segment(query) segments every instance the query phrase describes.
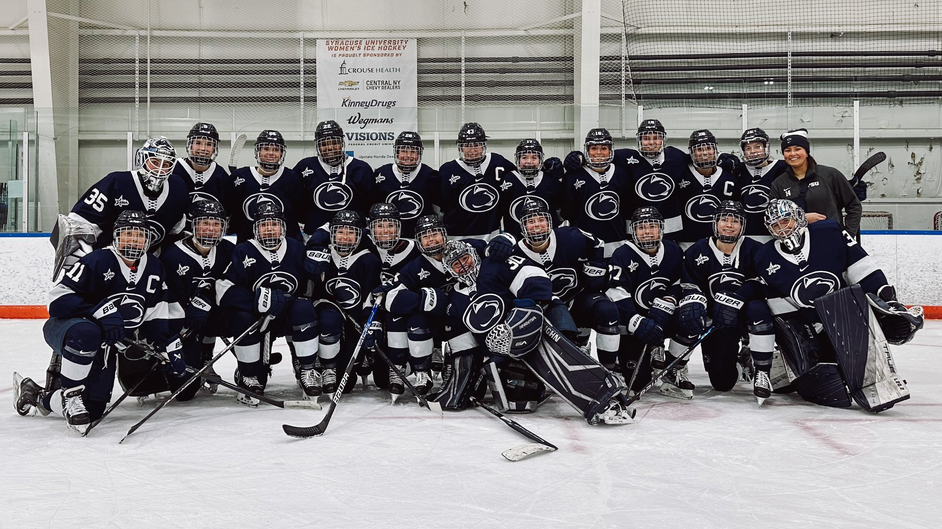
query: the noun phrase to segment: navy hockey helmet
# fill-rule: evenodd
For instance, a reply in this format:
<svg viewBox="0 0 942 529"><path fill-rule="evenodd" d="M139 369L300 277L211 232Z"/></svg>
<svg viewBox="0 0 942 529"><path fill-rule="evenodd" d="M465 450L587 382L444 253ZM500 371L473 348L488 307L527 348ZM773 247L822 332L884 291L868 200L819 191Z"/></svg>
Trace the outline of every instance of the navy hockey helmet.
<svg viewBox="0 0 942 529"><path fill-rule="evenodd" d="M377 203L372 206L369 213L369 225L370 235L375 245L379 248L388 250L394 247L398 242L401 236L401 226L400 213L397 207L393 204L384 202L385 203Z"/></svg>
<svg viewBox="0 0 942 529"><path fill-rule="evenodd" d="M711 131L704 129L693 131L690 136L688 142L689 152L693 165L697 168L703 169L712 168L717 165L718 153L716 138Z"/></svg>
<svg viewBox="0 0 942 529"><path fill-rule="evenodd" d="M476 281L477 276L481 263L480 259L476 251L471 245L466 242L458 240L448 241L444 248L443 261L446 271L456 279L461 282L470 285Z"/></svg>
<svg viewBox="0 0 942 529"><path fill-rule="evenodd" d="M667 137L665 128L659 120L655 119L645 119L640 124L637 131L637 140L639 152L645 157L651 159L657 159L663 151Z"/></svg>
<svg viewBox="0 0 942 529"><path fill-rule="evenodd" d="M345 140L344 133L340 125L335 120L326 120L317 124L314 134L315 140L315 144L319 158L330 166L335 167L341 164L345 157L344 149L345 145Z"/></svg>
<svg viewBox="0 0 942 529"><path fill-rule="evenodd" d="M515 164L520 174L526 177L532 177L537 175L541 169L544 158L544 151L542 146L538 140L534 139L523 139L517 146L515 152Z"/></svg>
<svg viewBox="0 0 942 529"><path fill-rule="evenodd" d="M218 131L213 124L202 122L198 122L188 131L187 138L186 151L189 159L197 166L209 166L215 159L218 153L219 137Z"/></svg>
<svg viewBox="0 0 942 529"><path fill-rule="evenodd" d="M804 243L804 236L807 230L807 221L804 210L792 201L784 199L772 199L766 209L764 222L771 235L779 242L782 248L791 253L797 252Z"/></svg>
<svg viewBox="0 0 942 529"><path fill-rule="evenodd" d="M346 256L351 253L359 246L365 226L363 218L359 213L353 210L341 210L336 213L329 223L331 246L340 256Z"/></svg>
<svg viewBox="0 0 942 529"><path fill-rule="evenodd" d="M487 137L483 128L478 122L468 122L463 125L459 131L456 142L459 154L459 159L466 164L473 167L479 167L486 157L486 143Z"/></svg>
<svg viewBox="0 0 942 529"><path fill-rule="evenodd" d="M136 164L142 184L147 190L153 193L160 193L165 182L171 173L176 160L176 152L170 141L165 137L148 138L136 154Z"/></svg>
<svg viewBox="0 0 942 529"><path fill-rule="evenodd" d="M281 205L273 201L265 201L259 203L255 211L253 229L253 235L261 247L267 250L273 251L277 250L285 238L286 230L286 224L283 210Z"/></svg>
<svg viewBox="0 0 942 529"><path fill-rule="evenodd" d="M410 173L419 167L424 151L423 141L418 133L413 131L402 131L396 138L394 142L394 151L395 163L402 173L406 174Z"/></svg>
<svg viewBox="0 0 942 529"><path fill-rule="evenodd" d="M276 130L263 130L257 137L254 148L256 160L260 168L270 172L278 171L284 162L287 148L286 143L281 133Z"/></svg>
<svg viewBox="0 0 942 529"><path fill-rule="evenodd" d="M188 215L192 229L194 242L204 248L211 248L219 243L225 235L228 227L228 216L220 201L213 199L204 199L193 202L190 207Z"/></svg>
<svg viewBox="0 0 942 529"><path fill-rule="evenodd" d="M519 221L521 232L525 240L531 247L540 246L549 239L552 228L552 217L548 206L545 201L539 198L525 198L519 208Z"/></svg>
<svg viewBox="0 0 942 529"><path fill-rule="evenodd" d="M718 206L713 216L713 227L714 235L718 241L725 243L734 244L743 236L745 230L746 220L744 209L740 202L731 200L724 200Z"/></svg>
<svg viewBox="0 0 942 529"><path fill-rule="evenodd" d="M762 165L770 156L770 139L767 133L761 128L751 128L744 131L741 138L740 144L745 164L754 167ZM754 143L759 145L751 147L747 150L747 146ZM761 146L761 150L756 147Z"/></svg>
<svg viewBox="0 0 942 529"><path fill-rule="evenodd" d="M662 215L656 208L649 206L645 206L637 209L632 215L630 227L632 240L638 248L647 251L657 249L661 242L664 229L664 219Z"/></svg>
<svg viewBox="0 0 942 529"><path fill-rule="evenodd" d="M433 214L420 216L416 221L415 230L415 238L420 251L426 255L433 257L442 254L448 239L447 230L441 218Z"/></svg>
<svg viewBox="0 0 942 529"><path fill-rule="evenodd" d="M596 169L607 170L614 158L613 138L607 129L603 128L593 128L587 133L584 144L584 148L586 159L586 164L590 167ZM592 154L592 146L602 146L607 147L607 151L601 151L596 148L596 154Z"/></svg>
<svg viewBox="0 0 942 529"><path fill-rule="evenodd" d="M154 232L150 229L148 218L144 212L136 210L125 210L120 212L113 226L113 245L115 252L123 258L132 261L137 261L147 252L154 239Z"/></svg>

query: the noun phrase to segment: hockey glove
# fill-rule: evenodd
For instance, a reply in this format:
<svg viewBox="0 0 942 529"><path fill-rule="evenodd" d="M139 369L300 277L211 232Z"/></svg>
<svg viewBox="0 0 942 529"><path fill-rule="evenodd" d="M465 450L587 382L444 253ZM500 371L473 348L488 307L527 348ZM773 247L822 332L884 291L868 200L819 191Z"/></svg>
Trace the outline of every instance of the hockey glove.
<svg viewBox="0 0 942 529"><path fill-rule="evenodd" d="M737 156L727 153L721 153L718 157L717 163L721 167L726 171L731 173L736 171L740 167L743 165L739 158Z"/></svg>
<svg viewBox="0 0 942 529"><path fill-rule="evenodd" d="M585 164L585 158L582 152L578 151L572 151L567 155L565 159L564 166L567 171L572 172L580 170Z"/></svg>
<svg viewBox="0 0 942 529"><path fill-rule="evenodd" d="M385 297L387 290L387 286L380 286L375 288L371 291L370 298L370 304L373 305L379 303L381 307L385 307Z"/></svg>
<svg viewBox="0 0 942 529"><path fill-rule="evenodd" d="M730 292L717 292L714 297L713 316L713 321L714 325L717 330L736 327L738 324L740 312L745 302L738 294Z"/></svg>
<svg viewBox="0 0 942 529"><path fill-rule="evenodd" d="M323 249L310 249L306 251L307 258L305 262L305 269L309 274L312 279L322 281L328 267L330 260L330 256L329 252Z"/></svg>
<svg viewBox="0 0 942 529"><path fill-rule="evenodd" d="M273 317L277 317L287 304L287 297L284 291L267 287L258 287L255 291L255 298L257 313L264 315L268 315Z"/></svg>
<svg viewBox="0 0 942 529"><path fill-rule="evenodd" d="M513 236L508 233L502 233L493 237L488 244L486 249L485 256L493 258L498 261L502 262L506 262L508 258L512 255L516 242Z"/></svg>
<svg viewBox="0 0 942 529"><path fill-rule="evenodd" d="M182 342L179 336L175 335L169 340L167 344L162 347L158 348L157 353L163 360L166 363L167 371L171 374L178 377L185 375L187 366L183 357L183 349Z"/></svg>
<svg viewBox="0 0 942 529"><path fill-rule="evenodd" d="M380 338L383 332L383 327L382 322L377 319L374 319L369 328L363 342L363 348L368 349L373 349L376 345L377 340Z"/></svg>
<svg viewBox="0 0 942 529"><path fill-rule="evenodd" d="M701 294L690 294L682 299L678 308L678 322L681 329L689 335L699 335L706 329L708 316L706 308L706 297Z"/></svg>
<svg viewBox="0 0 942 529"><path fill-rule="evenodd" d="M561 160L557 157L550 157L543 162L542 169L543 173L554 173L559 172L563 169L563 164Z"/></svg>
<svg viewBox="0 0 942 529"><path fill-rule="evenodd" d="M445 295L440 289L428 287L421 287L421 311L429 313L438 316L443 315L447 306L447 301Z"/></svg>
<svg viewBox="0 0 942 529"><path fill-rule="evenodd" d="M113 301L107 299L98 304L93 311L92 316L98 323L102 331L102 340L110 346L125 339L125 333L124 320L118 311Z"/></svg>
<svg viewBox="0 0 942 529"><path fill-rule="evenodd" d="M662 298L660 297L653 300L652 307L648 312L648 318L652 319L657 325L663 329L668 329L670 325L672 317L677 305L675 301L671 298Z"/></svg>
<svg viewBox="0 0 942 529"><path fill-rule="evenodd" d="M664 334L663 329L654 322L651 318L647 318L637 314L631 317L627 328L629 332L633 334L646 345L659 345L663 344L664 338Z"/></svg>
<svg viewBox="0 0 942 529"><path fill-rule="evenodd" d="M185 311L184 328L190 330L193 334L198 334L206 325L212 305L201 296L195 296L190 302Z"/></svg>

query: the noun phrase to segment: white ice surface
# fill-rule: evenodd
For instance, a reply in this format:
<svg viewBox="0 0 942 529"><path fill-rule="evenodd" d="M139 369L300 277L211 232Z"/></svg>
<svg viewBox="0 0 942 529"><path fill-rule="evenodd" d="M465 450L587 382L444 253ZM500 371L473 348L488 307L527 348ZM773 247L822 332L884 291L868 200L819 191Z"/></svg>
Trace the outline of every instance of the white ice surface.
<svg viewBox="0 0 942 529"><path fill-rule="evenodd" d="M456 527L803 527L936 528L942 526L942 369L940 365L942 322L930 322L911 344L894 350L899 371L908 381L913 398L880 415L815 406L790 395L775 396L759 409L745 384L725 395L710 390L698 355L691 363L691 377L698 388L694 400L681 402L651 392L640 401L634 425L591 427L559 399L552 399L536 413L513 418L560 448L513 464L501 458L500 452L528 441L487 413L473 409L438 417L412 403L390 406L381 391L360 389L342 399L324 436L305 440L288 438L281 424L313 425L325 412L242 407L228 390L164 408L119 446L118 439L155 405L128 399L85 439L67 430L62 417L20 417L12 410L12 371L43 381L50 353L41 336L42 321L0 320L0 397L9 402L0 417L0 527L252 527L406 527L413 529ZM268 393L283 399L299 398L288 364L277 365ZM216 371L230 378L235 359L227 356Z"/></svg>

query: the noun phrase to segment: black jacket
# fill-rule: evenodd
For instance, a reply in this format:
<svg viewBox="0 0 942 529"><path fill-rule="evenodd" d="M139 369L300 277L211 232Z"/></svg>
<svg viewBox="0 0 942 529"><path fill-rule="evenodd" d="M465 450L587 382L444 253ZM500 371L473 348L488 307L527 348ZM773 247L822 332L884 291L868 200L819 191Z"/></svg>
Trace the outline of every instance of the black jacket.
<svg viewBox="0 0 942 529"><path fill-rule="evenodd" d="M851 185L841 172L834 168L817 164L812 157L808 155L808 168L804 178L800 180L795 177L793 170L790 166L771 183L770 192L772 198L788 199L795 202L807 212L824 214L828 219L836 221L845 228L847 232L854 236L858 236L862 212L862 206ZM846 216L842 216L843 209Z"/></svg>

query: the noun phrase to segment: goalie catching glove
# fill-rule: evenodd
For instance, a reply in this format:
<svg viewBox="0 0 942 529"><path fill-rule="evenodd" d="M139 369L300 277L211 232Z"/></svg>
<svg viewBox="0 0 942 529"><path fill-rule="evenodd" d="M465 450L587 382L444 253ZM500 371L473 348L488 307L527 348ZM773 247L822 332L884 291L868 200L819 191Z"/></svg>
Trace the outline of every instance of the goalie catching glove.
<svg viewBox="0 0 942 529"><path fill-rule="evenodd" d="M872 309L888 342L895 345L902 345L910 341L918 330L922 328L924 324L923 308L919 305L908 308L896 300L895 288L890 285L885 285L879 289L877 294L867 293L868 302Z"/></svg>
<svg viewBox="0 0 942 529"><path fill-rule="evenodd" d="M528 353L536 348L542 339L542 329L544 321L541 308L531 300L516 300L513 307L504 322L497 325L489 331L485 339L485 344L488 350L497 354L518 358Z"/></svg>

